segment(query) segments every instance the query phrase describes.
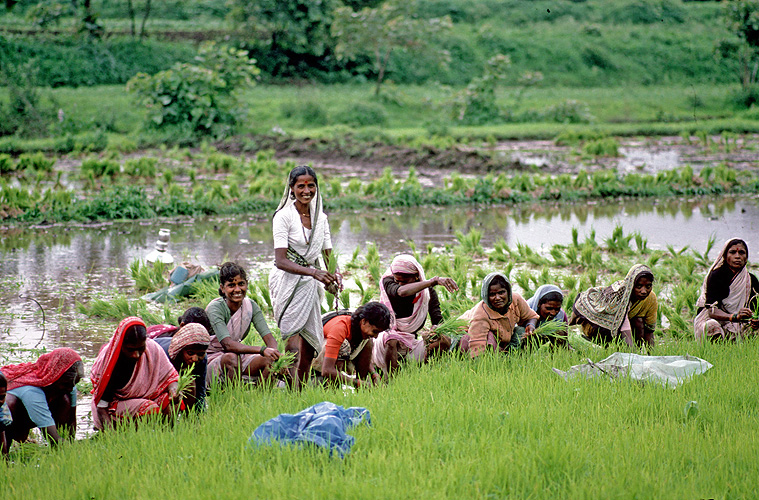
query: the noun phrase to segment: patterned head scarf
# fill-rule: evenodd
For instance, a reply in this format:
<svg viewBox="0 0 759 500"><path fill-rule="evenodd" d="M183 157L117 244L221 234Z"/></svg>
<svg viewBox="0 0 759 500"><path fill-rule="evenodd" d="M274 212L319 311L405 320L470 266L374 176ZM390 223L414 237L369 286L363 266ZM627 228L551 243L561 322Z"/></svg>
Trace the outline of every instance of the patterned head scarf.
<svg viewBox="0 0 759 500"><path fill-rule="evenodd" d="M210 343L210 336L205 327L196 323L191 323L184 326L176 332L171 341L169 348L169 356L173 361L183 349L192 345L203 345L207 347Z"/></svg>
<svg viewBox="0 0 759 500"><path fill-rule="evenodd" d="M495 310L489 302L489 289L494 278L499 277L505 280L508 297L504 309L508 309L512 303L513 295L511 283L505 275L497 272L494 272L489 274L484 278L481 290L481 300L489 307L494 310Z"/></svg>
<svg viewBox="0 0 759 500"><path fill-rule="evenodd" d="M14 389L26 385L40 387L45 387L50 385L57 381L69 368L77 362L81 362L81 358L72 348L62 347L40 356L37 361L33 362L10 365L2 367L2 372L5 376L8 382L8 389Z"/></svg>
<svg viewBox="0 0 759 500"><path fill-rule="evenodd" d="M624 279L618 281L607 287L593 287L579 294L574 306L579 313L591 322L614 333L618 331L624 321L630 306L631 295L636 281L641 274L646 273L654 274L648 266L636 263L628 272Z"/></svg>

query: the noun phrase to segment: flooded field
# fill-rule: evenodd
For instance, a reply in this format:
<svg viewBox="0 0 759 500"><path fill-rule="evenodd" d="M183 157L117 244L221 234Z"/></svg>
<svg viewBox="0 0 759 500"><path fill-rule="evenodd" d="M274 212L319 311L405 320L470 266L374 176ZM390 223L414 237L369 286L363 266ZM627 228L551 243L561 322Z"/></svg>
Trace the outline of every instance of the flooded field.
<svg viewBox="0 0 759 500"><path fill-rule="evenodd" d="M270 267L273 259L270 220L266 217L241 216L235 217L16 228L3 231L0 264L0 299L6 306L0 316L0 344L25 347L43 346L49 349L69 345L88 358L94 357L100 345L110 336L115 325L89 319L75 311L75 303L110 297L117 293L133 293L133 285L127 267L134 260L145 256L153 249L160 227L172 230L169 250L177 262L190 261L209 267L231 259L252 268ZM723 197L692 200L653 200L576 204L541 204L517 206L420 207L408 210L378 210L331 213L330 218L335 249L346 260L356 247L375 242L385 262L394 254L408 249L407 241L413 241L419 249L431 244L440 248L455 241L455 231L467 232L474 227L483 233L482 244L487 248L502 238L512 247L518 242L546 251L555 243L570 243L572 227L578 227L581 238L595 229L599 243L610 234L616 225L622 225L625 232L640 231L653 249L688 246L702 250L713 233L719 243L734 235L746 239L751 250L759 248L759 199L755 197Z"/></svg>

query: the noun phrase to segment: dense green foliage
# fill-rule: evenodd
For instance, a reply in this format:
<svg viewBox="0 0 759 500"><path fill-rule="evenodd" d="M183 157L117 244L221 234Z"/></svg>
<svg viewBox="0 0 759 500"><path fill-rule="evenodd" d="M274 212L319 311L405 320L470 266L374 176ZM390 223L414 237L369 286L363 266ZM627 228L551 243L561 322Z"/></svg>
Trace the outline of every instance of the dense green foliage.
<svg viewBox="0 0 759 500"><path fill-rule="evenodd" d="M515 84L524 73L542 71L547 85L585 86L735 81L735 75L713 56L716 42L730 34L722 22L714 21L723 15L720 2L682 2L675 0L617 0L555 1L435 0L418 3L417 18L428 19L450 16L455 25L450 33L428 39L434 51L393 54L384 77L400 83L422 83L434 81L460 86L483 72L487 60L498 52L511 57L513 68L507 83ZM353 62L338 62L333 51L337 41L328 34L331 21L330 9L340 5L336 2L323 2L299 9L296 2L233 2L227 7L213 7L196 1L184 7L157 6L151 18L173 20L172 30L191 34L203 31L203 23L193 20L218 20L213 29L226 26L231 36L249 47L268 77L282 78L305 77L334 83L352 77L376 77L376 70L368 62L376 55L369 50ZM52 85L73 85L124 82L138 71L152 73L188 59L192 40L183 47L172 41L85 41L58 37L55 44L14 37L4 39L0 60L12 59L18 65L36 56L42 67L43 82ZM93 10L103 13L102 24L122 26L127 13L108 2L93 2ZM442 49L449 55L449 65L441 66L433 54ZM103 65L105 70L92 71Z"/></svg>
<svg viewBox="0 0 759 500"><path fill-rule="evenodd" d="M61 37L51 37L33 38L17 36L0 36L0 60L3 66L20 66L31 61L35 70L38 84L49 86L68 86L114 84L124 83L138 72L153 73L166 69L176 62L191 61L196 51L192 44L149 40L140 41L127 38L114 38L98 41Z"/></svg>

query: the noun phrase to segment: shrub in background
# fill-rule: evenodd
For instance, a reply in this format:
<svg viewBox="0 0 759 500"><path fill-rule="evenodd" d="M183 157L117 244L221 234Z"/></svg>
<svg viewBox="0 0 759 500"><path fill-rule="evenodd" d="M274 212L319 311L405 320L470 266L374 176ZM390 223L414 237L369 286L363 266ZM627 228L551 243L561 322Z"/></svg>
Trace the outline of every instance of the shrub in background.
<svg viewBox="0 0 759 500"><path fill-rule="evenodd" d="M259 72L246 51L209 42L202 45L196 60L197 64L177 63L170 69L151 76L141 73L129 80L127 90L135 92L139 100L148 109L148 125L155 128L176 127L193 134L208 134L219 136L229 132L238 122L241 117L237 103L237 92L251 85Z"/></svg>

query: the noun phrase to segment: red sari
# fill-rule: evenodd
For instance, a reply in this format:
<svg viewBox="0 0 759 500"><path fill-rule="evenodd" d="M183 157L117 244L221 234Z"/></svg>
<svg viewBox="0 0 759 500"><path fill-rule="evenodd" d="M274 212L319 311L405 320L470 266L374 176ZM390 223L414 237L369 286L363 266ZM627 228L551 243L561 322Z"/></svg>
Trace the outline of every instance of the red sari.
<svg viewBox="0 0 759 500"><path fill-rule="evenodd" d="M108 415L111 420L160 413L168 407L170 400L168 392L169 385L178 381L178 373L166 356L161 346L151 339L146 339L146 349L137 362L131 377L125 386L116 391L113 400L108 403ZM130 317L121 321L111 340L102 347L92 369L91 378L93 385L92 415L95 429L102 430L105 422L101 422L97 408L112 376L120 354L126 330L132 326L139 325L146 326L140 318Z"/></svg>

